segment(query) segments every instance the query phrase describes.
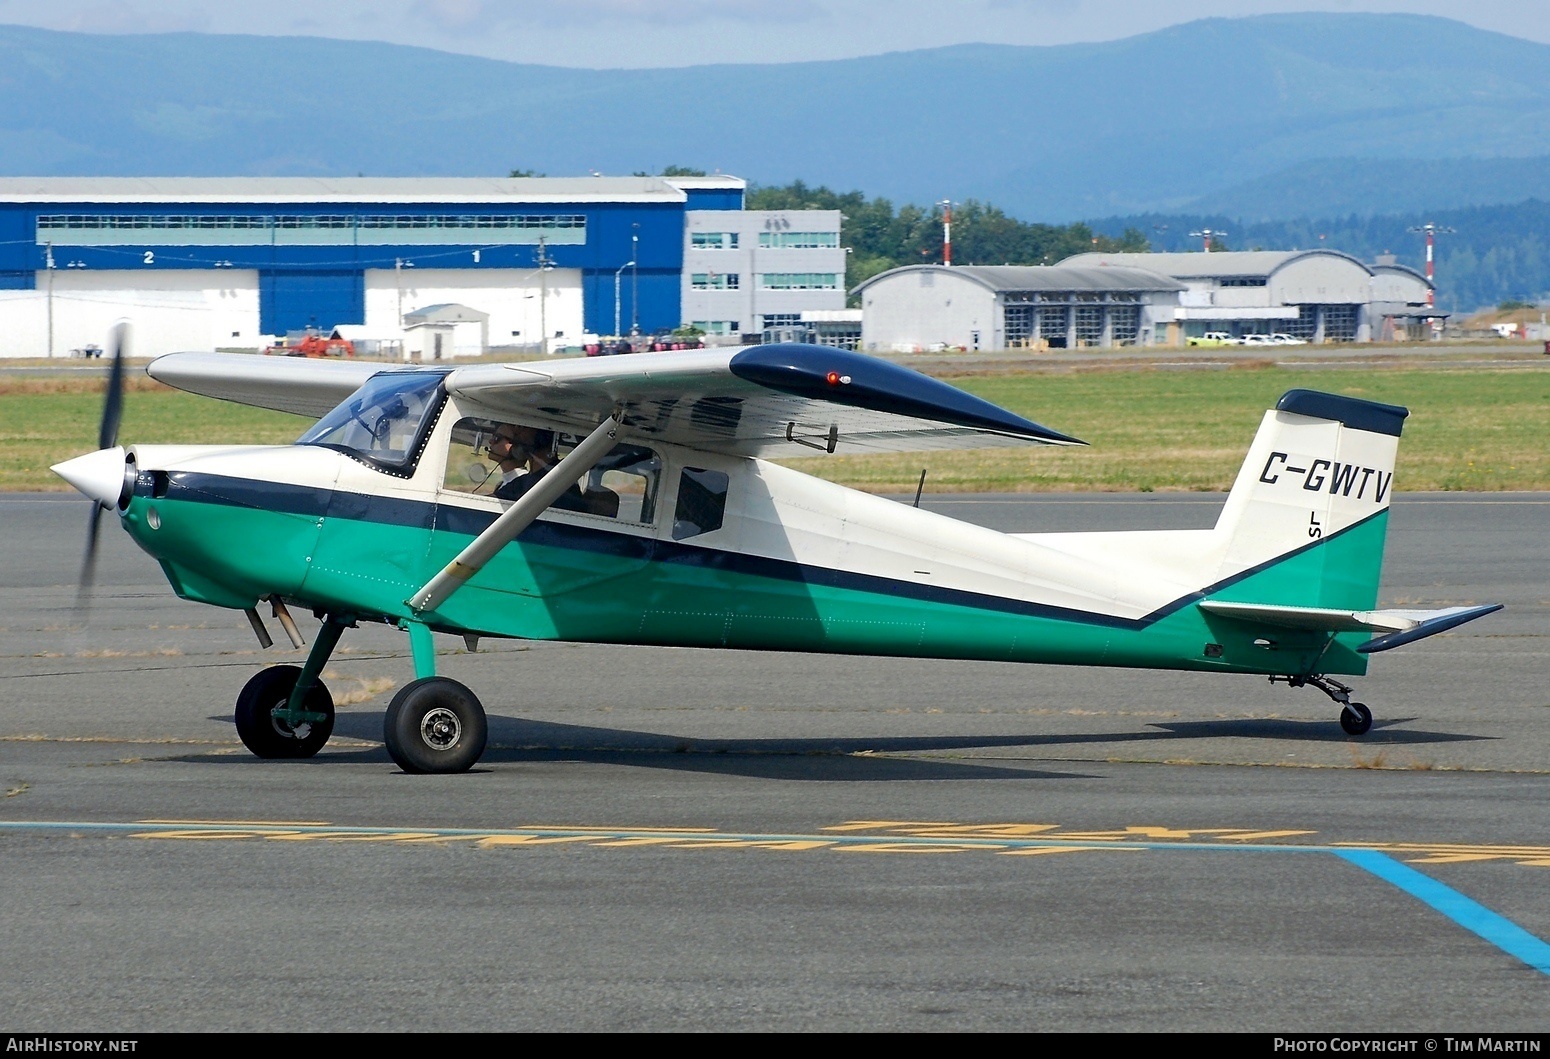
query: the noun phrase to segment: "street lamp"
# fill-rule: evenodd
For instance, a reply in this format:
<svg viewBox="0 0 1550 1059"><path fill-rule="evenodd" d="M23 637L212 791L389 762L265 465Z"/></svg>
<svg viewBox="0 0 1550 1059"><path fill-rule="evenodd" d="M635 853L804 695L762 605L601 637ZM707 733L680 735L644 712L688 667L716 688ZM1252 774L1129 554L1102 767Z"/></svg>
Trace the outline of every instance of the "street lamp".
<svg viewBox="0 0 1550 1059"><path fill-rule="evenodd" d="M639 332L638 313L638 261L639 223L635 221L632 225L632 259L629 265L632 271L632 324L631 333L632 337L638 336Z"/></svg>
<svg viewBox="0 0 1550 1059"><path fill-rule="evenodd" d="M615 337L620 337L621 317L620 285L622 272L626 269L634 267L636 262L632 260L619 267L615 272L614 325L613 333Z"/></svg>

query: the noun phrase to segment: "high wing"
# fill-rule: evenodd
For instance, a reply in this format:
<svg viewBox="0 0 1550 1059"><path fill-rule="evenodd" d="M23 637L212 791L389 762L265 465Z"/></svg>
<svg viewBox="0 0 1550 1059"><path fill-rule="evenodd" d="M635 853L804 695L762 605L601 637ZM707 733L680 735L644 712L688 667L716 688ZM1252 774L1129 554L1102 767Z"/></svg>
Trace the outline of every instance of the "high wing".
<svg viewBox="0 0 1550 1059"><path fill-rule="evenodd" d="M465 409L584 435L619 408L627 432L707 452L741 455L792 457L818 450L850 453L979 448L1033 443L1071 445L1084 443L1028 420L948 384L894 364L853 352L822 346L783 344L732 349L714 349L580 359L473 365L447 370L445 385ZM183 353L159 358L148 369L154 378L184 390L248 404L320 416L379 370L428 370L422 365L384 367L356 362L273 360L245 355Z"/></svg>
<svg viewBox="0 0 1550 1059"><path fill-rule="evenodd" d="M372 376L396 366L365 362L264 356L223 353L185 352L164 355L151 362L146 369L151 378L187 392L242 404L318 418L334 408Z"/></svg>
<svg viewBox="0 0 1550 1059"><path fill-rule="evenodd" d="M1502 604L1422 610L1401 609L1360 611L1205 600L1196 604L1200 609L1243 621L1286 628L1329 632L1372 631L1385 633L1355 648L1359 653L1373 653L1390 649L1451 629L1482 616L1502 609Z"/></svg>

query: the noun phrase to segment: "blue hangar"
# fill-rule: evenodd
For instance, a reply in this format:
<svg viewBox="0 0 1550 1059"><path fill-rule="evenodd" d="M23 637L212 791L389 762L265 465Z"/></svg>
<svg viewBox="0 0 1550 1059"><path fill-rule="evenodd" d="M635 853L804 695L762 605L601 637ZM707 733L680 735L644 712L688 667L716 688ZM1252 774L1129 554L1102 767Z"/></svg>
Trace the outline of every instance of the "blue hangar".
<svg viewBox="0 0 1550 1059"><path fill-rule="evenodd" d="M310 327L326 331L342 325L400 337L430 310L451 306L469 309L460 319L479 319L483 347L575 344L583 336L657 331L683 323L690 218L741 215L746 182L734 176L701 177L463 178L0 178L0 351L1 356L57 355L101 339L116 318L132 319L137 355L181 348L257 348L270 337Z"/></svg>

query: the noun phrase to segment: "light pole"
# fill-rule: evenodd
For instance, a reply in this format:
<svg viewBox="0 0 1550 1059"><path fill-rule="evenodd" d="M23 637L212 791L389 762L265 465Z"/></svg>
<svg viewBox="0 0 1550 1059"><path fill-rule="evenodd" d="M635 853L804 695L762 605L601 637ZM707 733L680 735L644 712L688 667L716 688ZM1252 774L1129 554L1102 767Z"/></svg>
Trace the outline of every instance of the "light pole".
<svg viewBox="0 0 1550 1059"><path fill-rule="evenodd" d="M950 199L945 199L937 203L943 207L943 266L951 266L952 262L951 245L951 223L952 219L951 208L953 204Z"/></svg>
<svg viewBox="0 0 1550 1059"><path fill-rule="evenodd" d="M47 356L51 359L54 355L54 324L53 301L54 277L55 262L52 250L52 241L46 243L47 295Z"/></svg>
<svg viewBox="0 0 1550 1059"><path fill-rule="evenodd" d="M632 225L632 259L629 265L632 271L632 321L631 334L632 338L639 335L638 308L638 261L639 223L635 221Z"/></svg>
<svg viewBox="0 0 1550 1059"><path fill-rule="evenodd" d="M543 354L548 355L546 313L547 281L546 273L549 263L546 253L546 246L545 237L540 236L538 242L537 259L539 268L540 290L539 294L540 308L540 349Z"/></svg>
<svg viewBox="0 0 1550 1059"><path fill-rule="evenodd" d="M1203 238L1203 251L1209 253L1212 249L1212 241L1214 237L1225 237L1228 233L1224 230L1215 230L1207 228L1189 233L1191 237Z"/></svg>
<svg viewBox="0 0 1550 1059"><path fill-rule="evenodd" d="M402 333L403 327L403 298L402 269L406 267L413 268L413 261L406 261L401 257L395 259L395 280L397 295L397 306L398 328Z"/></svg>
<svg viewBox="0 0 1550 1059"><path fill-rule="evenodd" d="M621 319L621 303L620 290L621 276L624 269L635 267L635 261L631 260L620 267L615 273L614 322L614 337L620 337Z"/></svg>

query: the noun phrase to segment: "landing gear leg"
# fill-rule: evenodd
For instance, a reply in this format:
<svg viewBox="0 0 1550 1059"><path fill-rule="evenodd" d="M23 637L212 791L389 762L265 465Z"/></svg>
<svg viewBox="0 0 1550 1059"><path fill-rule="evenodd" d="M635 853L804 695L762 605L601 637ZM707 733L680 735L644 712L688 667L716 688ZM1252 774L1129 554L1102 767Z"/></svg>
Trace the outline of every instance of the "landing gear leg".
<svg viewBox="0 0 1550 1059"><path fill-rule="evenodd" d="M1372 724L1372 713L1365 704L1351 701L1352 687L1322 675L1280 677L1272 675L1269 679L1272 683L1283 681L1293 688L1309 685L1316 687L1342 706L1339 721L1343 730L1349 735L1358 736L1368 733Z"/></svg>
<svg viewBox="0 0 1550 1059"><path fill-rule="evenodd" d="M238 696L234 718L240 739L257 757L269 759L306 758L315 755L327 742L334 726L335 710L331 695L318 677L346 627L354 623L349 619L328 615L302 668L286 665L269 667L252 678Z"/></svg>

